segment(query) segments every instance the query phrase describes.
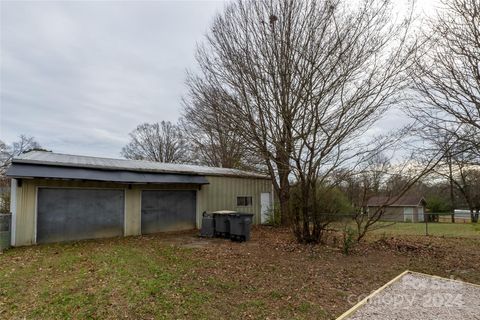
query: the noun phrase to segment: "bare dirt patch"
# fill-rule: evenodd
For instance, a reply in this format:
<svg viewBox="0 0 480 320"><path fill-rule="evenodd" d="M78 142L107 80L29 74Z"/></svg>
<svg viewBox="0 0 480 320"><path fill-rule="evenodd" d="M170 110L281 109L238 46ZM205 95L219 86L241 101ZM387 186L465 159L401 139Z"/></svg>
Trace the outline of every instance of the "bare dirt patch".
<svg viewBox="0 0 480 320"><path fill-rule="evenodd" d="M231 306L247 298L263 301L262 308L248 308L242 315L248 317L256 317L261 309L264 316L274 318L278 317L301 316L320 318L334 318L357 302L360 298L374 290L397 274L408 268L420 271L430 271L435 270L436 274L473 277L475 282L480 280L472 271L479 270L478 263L459 263L464 260L479 259L478 251L474 251L473 242L458 239L426 238L422 237L404 238L372 239L356 247L351 255L346 256L341 253L339 235L330 235L327 243L321 246L300 245L296 243L287 229L273 229L265 227L254 229L254 236L252 242L239 244L226 241L217 243L215 247L207 247L194 253L212 262L196 274L200 278L213 276L220 283L230 283L235 290L227 290L223 299L229 301L226 308L222 312L234 316Z"/></svg>

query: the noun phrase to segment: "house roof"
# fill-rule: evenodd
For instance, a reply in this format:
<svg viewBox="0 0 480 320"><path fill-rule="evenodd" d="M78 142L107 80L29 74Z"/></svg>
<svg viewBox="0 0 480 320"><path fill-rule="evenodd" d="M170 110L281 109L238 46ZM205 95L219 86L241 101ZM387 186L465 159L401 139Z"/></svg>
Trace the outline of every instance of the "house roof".
<svg viewBox="0 0 480 320"><path fill-rule="evenodd" d="M33 165L63 167L103 170L109 170L133 172L164 173L209 176L226 176L250 178L269 179L269 177L262 174L235 169L210 167L184 164L180 164L164 163L140 160L116 159L64 154L42 151L32 151L20 155L12 160L12 168L17 164L26 164ZM8 171L6 175L13 176Z"/></svg>
<svg viewBox="0 0 480 320"><path fill-rule="evenodd" d="M405 196L398 198L395 196L386 197L388 196L375 196L370 198L367 203L367 206L371 207L388 206L393 206L402 207L409 206L407 207L414 206L420 206L421 204L425 204L425 200L422 196L416 195L411 195Z"/></svg>

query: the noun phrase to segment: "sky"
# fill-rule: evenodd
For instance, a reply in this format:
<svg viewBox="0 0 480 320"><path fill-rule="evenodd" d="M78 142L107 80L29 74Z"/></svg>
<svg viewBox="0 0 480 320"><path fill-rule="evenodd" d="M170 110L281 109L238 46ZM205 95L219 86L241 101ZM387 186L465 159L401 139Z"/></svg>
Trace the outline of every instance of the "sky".
<svg viewBox="0 0 480 320"><path fill-rule="evenodd" d="M45 148L55 152L119 158L122 147L129 141L128 134L139 124L145 122L169 121L176 122L181 112L181 98L186 90L185 83L186 70L195 68L194 53L196 44L202 41L216 13L224 7L223 1L11 1L0 0L0 139L10 144L21 134L33 136ZM408 121L398 112L393 112L376 126L375 133ZM429 10L432 0L422 0L421 4L422 10Z"/></svg>
<svg viewBox="0 0 480 320"><path fill-rule="evenodd" d="M177 121L181 108L180 99L185 90L184 82L186 69L194 68L194 52L196 43L201 41L208 28L215 13L225 5L218 1L207 2L141 1L129 2L95 1L63 2L9 2L1 1L0 58L0 139L10 144L21 134L33 135L42 146L55 152L114 157L119 157L121 148L128 142L128 133L141 123L166 120Z"/></svg>

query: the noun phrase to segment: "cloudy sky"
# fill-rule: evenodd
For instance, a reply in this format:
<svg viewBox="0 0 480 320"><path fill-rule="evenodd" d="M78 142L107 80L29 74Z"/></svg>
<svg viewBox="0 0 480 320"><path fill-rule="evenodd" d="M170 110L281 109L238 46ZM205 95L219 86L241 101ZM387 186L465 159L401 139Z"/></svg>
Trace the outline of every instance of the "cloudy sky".
<svg viewBox="0 0 480 320"><path fill-rule="evenodd" d="M21 133L35 136L43 146L56 152L117 157L121 148L128 140L128 133L139 123L165 120L176 121L180 112L180 98L184 90L185 69L194 67L194 49L197 42L201 41L216 11L223 8L223 2L164 2L158 1L128 2L26 2L1 2L1 64L0 139L10 143Z"/></svg>
<svg viewBox="0 0 480 320"><path fill-rule="evenodd" d="M185 90L184 82L186 69L194 67L194 50L196 43L201 41L215 13L223 8L224 3L220 1L82 1L75 2L10 1L0 0L0 140L10 143L21 134L32 135L46 148L56 152L101 156L118 157L121 149L128 141L128 133L140 123L165 120L176 121L181 113L180 99ZM390 115L384 122L379 124L379 128L398 123L399 113Z"/></svg>

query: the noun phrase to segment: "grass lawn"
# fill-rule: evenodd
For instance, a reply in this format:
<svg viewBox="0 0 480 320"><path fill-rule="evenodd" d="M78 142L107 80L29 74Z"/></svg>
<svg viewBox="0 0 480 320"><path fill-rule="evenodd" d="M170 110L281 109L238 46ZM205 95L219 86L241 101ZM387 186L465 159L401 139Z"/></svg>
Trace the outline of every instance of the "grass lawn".
<svg viewBox="0 0 480 320"><path fill-rule="evenodd" d="M480 237L480 224L464 223L428 223L428 234L434 236L457 237ZM377 224L378 229L374 231L375 234L398 235L426 235L426 228L425 223L405 223L401 222L393 223L382 222Z"/></svg>
<svg viewBox="0 0 480 320"><path fill-rule="evenodd" d="M255 227L251 242L235 243L223 239L206 240L197 238L192 234L158 235L109 239L37 246L11 249L0 255L0 318L53 319L133 319L215 319L219 318L331 319L342 313L367 294L406 269L457 278L480 284L480 262L479 237L453 238L404 236L388 237L373 237L355 247L351 255L342 255L340 244L341 235L329 234L325 245L317 246L299 245L294 242L289 230L279 228Z"/></svg>

